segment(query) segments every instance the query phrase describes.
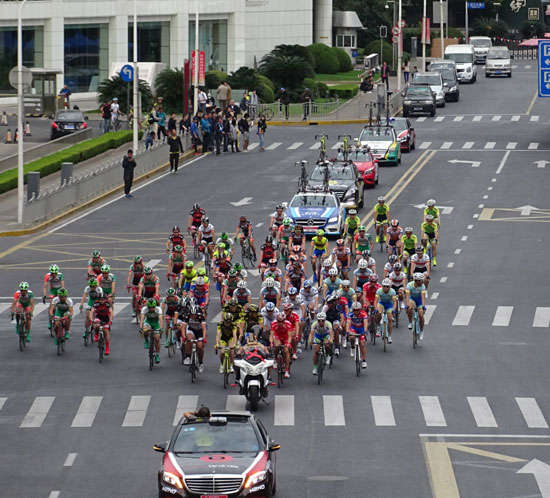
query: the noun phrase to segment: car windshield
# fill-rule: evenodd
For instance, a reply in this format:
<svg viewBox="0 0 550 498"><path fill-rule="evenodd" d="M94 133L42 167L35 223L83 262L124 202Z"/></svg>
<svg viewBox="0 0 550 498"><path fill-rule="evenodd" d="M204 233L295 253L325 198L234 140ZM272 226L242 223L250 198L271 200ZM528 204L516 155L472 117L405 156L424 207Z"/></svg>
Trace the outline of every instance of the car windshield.
<svg viewBox="0 0 550 498"><path fill-rule="evenodd" d="M509 53L507 49L503 48L504 49L492 49L488 52L487 59L509 59Z"/></svg>
<svg viewBox="0 0 550 498"><path fill-rule="evenodd" d="M229 421L224 425L211 425L208 423L196 423L183 425L178 435L173 447L173 453L179 453L191 452L204 453L237 452L256 452L260 451L259 443L253 428L247 420L240 421Z"/></svg>
<svg viewBox="0 0 550 498"><path fill-rule="evenodd" d="M472 63L473 61L473 54L469 53L446 53L445 55L445 59L453 60L457 63Z"/></svg>
<svg viewBox="0 0 550 498"><path fill-rule="evenodd" d="M430 89L429 88L417 87L409 87L406 93L405 98L417 98L432 99L432 94Z"/></svg>
<svg viewBox="0 0 550 498"><path fill-rule="evenodd" d="M455 80L455 77L454 72L448 69L442 69L440 72L443 80L446 82L450 82Z"/></svg>
<svg viewBox="0 0 550 498"><path fill-rule="evenodd" d="M83 117L81 113L76 111L68 111L70 112L64 111L66 112L61 112L57 114L57 120L68 121L83 121Z"/></svg>
<svg viewBox="0 0 550 498"><path fill-rule="evenodd" d="M453 65L455 64L440 62L433 62L435 63L431 63L429 67L430 71L439 71L443 69L448 69L455 66Z"/></svg>
<svg viewBox="0 0 550 498"><path fill-rule="evenodd" d="M394 141L394 130L390 127L367 127L362 130L360 137L360 141Z"/></svg>
<svg viewBox="0 0 550 498"><path fill-rule="evenodd" d="M392 125L396 131L397 132L404 131L402 130L408 129L407 120L404 118L394 118L392 122Z"/></svg>
<svg viewBox="0 0 550 498"><path fill-rule="evenodd" d="M491 47L491 41L487 39L471 39L470 41L473 46L476 47Z"/></svg>
<svg viewBox="0 0 550 498"><path fill-rule="evenodd" d="M336 166L329 167L329 178L332 180L354 180L353 169L349 166L338 166L334 165ZM316 166L311 175L311 180L318 181L322 181L324 177L324 167Z"/></svg>
<svg viewBox="0 0 550 498"><path fill-rule="evenodd" d="M432 75L415 75L413 82L415 85L418 84L424 84L428 85L433 86L441 85L441 79L439 75L434 74Z"/></svg>
<svg viewBox="0 0 550 498"><path fill-rule="evenodd" d="M366 151L354 151L350 153L350 159L354 161L361 162L370 162L371 158L368 152Z"/></svg>
<svg viewBox="0 0 550 498"><path fill-rule="evenodd" d="M313 194L311 195L298 195L294 197L289 206L293 208L302 207L336 207L336 201L332 195Z"/></svg>

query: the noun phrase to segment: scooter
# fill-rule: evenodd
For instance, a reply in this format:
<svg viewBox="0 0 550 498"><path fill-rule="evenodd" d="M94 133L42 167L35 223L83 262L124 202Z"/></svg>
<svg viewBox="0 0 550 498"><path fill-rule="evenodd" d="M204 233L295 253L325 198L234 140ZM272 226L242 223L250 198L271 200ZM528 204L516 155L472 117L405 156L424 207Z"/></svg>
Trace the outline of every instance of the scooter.
<svg viewBox="0 0 550 498"><path fill-rule="evenodd" d="M263 359L259 355L244 359L234 359L234 365L239 368L240 374L237 382L240 388L240 394L245 395L252 411L257 411L259 402L263 398L267 398L268 394L268 369L273 367L275 361L271 359Z"/></svg>

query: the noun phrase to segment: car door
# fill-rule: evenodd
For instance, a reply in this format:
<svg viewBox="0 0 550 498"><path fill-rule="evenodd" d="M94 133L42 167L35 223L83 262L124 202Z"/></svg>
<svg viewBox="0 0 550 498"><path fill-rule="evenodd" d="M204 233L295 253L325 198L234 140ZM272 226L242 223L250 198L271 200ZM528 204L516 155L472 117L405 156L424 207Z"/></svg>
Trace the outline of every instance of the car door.
<svg viewBox="0 0 550 498"><path fill-rule="evenodd" d="M411 121L407 118L406 123L407 121L407 127L409 134L409 147L410 147L414 144L415 144L416 137L415 130L411 123Z"/></svg>
<svg viewBox="0 0 550 498"><path fill-rule="evenodd" d="M267 451L271 442L271 439L268 434L266 429L260 419L256 419L256 422ZM275 483L276 469L276 452L270 452L270 460L272 464L273 468L273 478Z"/></svg>

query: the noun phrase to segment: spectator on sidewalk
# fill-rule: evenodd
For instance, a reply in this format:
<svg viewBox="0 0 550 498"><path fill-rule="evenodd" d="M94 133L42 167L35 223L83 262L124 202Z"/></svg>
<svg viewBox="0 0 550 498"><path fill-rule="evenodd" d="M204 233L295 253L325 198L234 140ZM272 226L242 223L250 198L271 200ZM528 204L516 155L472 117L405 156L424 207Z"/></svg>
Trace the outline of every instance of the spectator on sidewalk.
<svg viewBox="0 0 550 498"><path fill-rule="evenodd" d="M258 97L256 90L252 90L251 94L249 96L249 111L248 109L250 119L254 120L255 119L258 106L259 102Z"/></svg>
<svg viewBox="0 0 550 498"><path fill-rule="evenodd" d="M411 76L414 80L414 74L418 72L418 69L416 65L414 65L412 70L411 71Z"/></svg>
<svg viewBox="0 0 550 498"><path fill-rule="evenodd" d="M182 118L179 123L179 133L182 137L190 132L191 122L191 117L189 113L186 113Z"/></svg>
<svg viewBox="0 0 550 498"><path fill-rule="evenodd" d="M386 86L386 90L389 90L389 68L386 63L385 60L381 69L381 80L383 84L384 82Z"/></svg>
<svg viewBox="0 0 550 498"><path fill-rule="evenodd" d="M63 99L64 108L69 109L70 105L70 96L72 93L70 89L69 89L67 85L64 85L62 89L60 90L59 95L64 98Z"/></svg>
<svg viewBox="0 0 550 498"><path fill-rule="evenodd" d="M101 106L101 113L103 120L103 132L107 134L110 130L111 120L111 102L112 101L108 100Z"/></svg>
<svg viewBox="0 0 550 498"><path fill-rule="evenodd" d="M305 88L305 89L301 96L301 99L303 103L303 121L305 121L309 116L311 112L312 100L312 94L309 88Z"/></svg>
<svg viewBox="0 0 550 498"><path fill-rule="evenodd" d="M219 115L216 122L214 129L215 137L216 151L216 155L219 155L221 152L221 146L224 141L225 127L223 119L221 115Z"/></svg>
<svg viewBox="0 0 550 498"><path fill-rule="evenodd" d="M184 153L184 148L181 139L177 134L176 128L173 128L167 140L169 148L170 172L177 173L179 162L180 153Z"/></svg>
<svg viewBox="0 0 550 498"><path fill-rule="evenodd" d="M163 107L159 107L157 112L158 126L158 132L157 136L160 141L161 138L161 134L163 139L163 143L166 142L167 133L166 130L166 115L162 108Z"/></svg>
<svg viewBox="0 0 550 498"><path fill-rule="evenodd" d="M200 121L200 125L202 133L202 137L203 153L205 153L209 150L212 127L207 112Z"/></svg>
<svg viewBox="0 0 550 498"><path fill-rule="evenodd" d="M235 117L233 117L230 122L229 131L229 143L231 148L231 152L240 152L238 145L238 133L237 122Z"/></svg>
<svg viewBox="0 0 550 498"><path fill-rule="evenodd" d="M259 140L259 151L265 151L264 146L265 134L267 127L266 117L262 114L261 113L258 121L257 124L257 133Z"/></svg>
<svg viewBox="0 0 550 498"><path fill-rule="evenodd" d="M169 118L167 126L168 136L172 136L172 130L176 130L177 133L177 123L176 114L172 113Z"/></svg>
<svg viewBox="0 0 550 498"><path fill-rule="evenodd" d="M290 97L288 93L285 88L281 88L280 90L279 97L280 108L281 112L284 108L285 118L287 121L289 118L289 111Z"/></svg>
<svg viewBox="0 0 550 498"><path fill-rule="evenodd" d="M206 110L206 106L208 98L206 93L205 93L203 88L200 88L198 94L198 99L199 109L203 112L207 111Z"/></svg>
<svg viewBox="0 0 550 498"><path fill-rule="evenodd" d="M243 151L248 151L249 137L250 127L249 118L249 114L245 113L243 117L242 116L238 122L238 129L241 134L242 140L241 146Z"/></svg>
<svg viewBox="0 0 550 498"><path fill-rule="evenodd" d="M217 89L216 94L216 99L219 107L223 110L224 110L227 104L228 100L228 89L224 82L222 82Z"/></svg>
<svg viewBox="0 0 550 498"><path fill-rule="evenodd" d="M132 149L129 149L123 159L122 164L123 170L124 190L126 198L131 198L134 196L130 193L133 182L134 174L134 170L136 166L136 162L133 157L133 153Z"/></svg>
<svg viewBox="0 0 550 498"><path fill-rule="evenodd" d="M119 118L120 108L117 97L114 97L111 106L111 120L114 131L118 131L120 125L119 124Z"/></svg>
<svg viewBox="0 0 550 498"><path fill-rule="evenodd" d="M225 87L226 85L227 91L227 101L230 101L232 96L232 90L228 82L226 80L224 83Z"/></svg>
<svg viewBox="0 0 550 498"><path fill-rule="evenodd" d="M404 80L405 85L407 86L409 81L410 73L410 66L408 61L404 63L402 67Z"/></svg>
<svg viewBox="0 0 550 498"><path fill-rule="evenodd" d="M230 128L232 116L229 112L224 116L223 123L224 127L223 146L223 152L228 152L228 148L230 141Z"/></svg>
<svg viewBox="0 0 550 498"><path fill-rule="evenodd" d="M191 123L190 127L191 139L194 150L195 155L200 155L198 148L201 144L201 138L199 128L199 119L196 117L194 117Z"/></svg>
<svg viewBox="0 0 550 498"><path fill-rule="evenodd" d="M145 145L146 151L149 150L150 147L153 147L155 139L155 132L152 130L151 130L147 132L145 140Z"/></svg>

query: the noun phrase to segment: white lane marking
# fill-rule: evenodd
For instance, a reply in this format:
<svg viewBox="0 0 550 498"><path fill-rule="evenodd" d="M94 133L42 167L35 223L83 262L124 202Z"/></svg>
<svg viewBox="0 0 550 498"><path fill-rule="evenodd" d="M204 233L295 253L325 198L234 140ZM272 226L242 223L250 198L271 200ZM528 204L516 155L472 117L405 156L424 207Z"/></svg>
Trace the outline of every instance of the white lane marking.
<svg viewBox="0 0 550 498"><path fill-rule="evenodd" d="M79 220L84 218L97 211L115 202L124 198L124 194L121 194L100 205L89 210L48 231L49 235ZM150 180L132 188L132 192L135 192L171 174L170 172L166 172ZM180 169L187 167L202 159L207 156L200 156L185 163L179 166Z"/></svg>
<svg viewBox="0 0 550 498"><path fill-rule="evenodd" d="M478 207L480 209L484 208L484 204L479 204Z"/></svg>
<svg viewBox="0 0 550 498"><path fill-rule="evenodd" d="M274 411L274 425L279 426L295 426L294 405L294 395L275 395L274 400L275 404Z"/></svg>
<svg viewBox="0 0 550 498"><path fill-rule="evenodd" d="M531 67L531 65L527 65L523 68L528 69L532 68Z"/></svg>
<svg viewBox="0 0 550 498"><path fill-rule="evenodd" d="M462 148L465 149L471 149L475 143L476 142L472 142L470 140L469 142L465 142Z"/></svg>
<svg viewBox="0 0 550 498"><path fill-rule="evenodd" d="M258 228L264 225L264 222L260 222L256 224L255 227Z"/></svg>
<svg viewBox="0 0 550 498"><path fill-rule="evenodd" d="M530 121L533 122L538 122L539 120L539 116L537 115L533 115L530 117Z"/></svg>
<svg viewBox="0 0 550 498"><path fill-rule="evenodd" d="M179 395L177 405L175 412L173 422L173 426L176 426L183 416L185 412L191 411L195 411L197 407L198 403L199 397L198 395Z"/></svg>
<svg viewBox="0 0 550 498"><path fill-rule="evenodd" d="M330 148L333 150L335 150L342 146L343 143L341 142L337 142Z"/></svg>
<svg viewBox="0 0 550 498"><path fill-rule="evenodd" d="M434 121L437 122L442 122L444 120L445 116L439 116L435 118Z"/></svg>
<svg viewBox="0 0 550 498"><path fill-rule="evenodd" d="M473 121L476 122L478 122L482 120L482 116L477 115L473 117Z"/></svg>
<svg viewBox="0 0 550 498"><path fill-rule="evenodd" d="M464 116L460 115L458 116L457 116L452 120L455 122L459 122L463 120Z"/></svg>
<svg viewBox="0 0 550 498"><path fill-rule="evenodd" d="M455 249L454 253L455 255L459 255L461 253L462 249L458 248L456 249Z"/></svg>
<svg viewBox="0 0 550 498"><path fill-rule="evenodd" d="M76 458L78 454L79 453L69 453L66 458L65 462L64 463L64 467L72 467Z"/></svg>
<svg viewBox="0 0 550 498"><path fill-rule="evenodd" d="M33 313L33 318L35 318L43 312L49 308L49 304L37 303L34 308Z"/></svg>
<svg viewBox="0 0 550 498"><path fill-rule="evenodd" d="M477 427L498 427L492 411L489 405L486 397L479 397L467 397L468 402L476 423Z"/></svg>
<svg viewBox="0 0 550 498"><path fill-rule="evenodd" d="M114 304L114 308L113 315L115 316L117 315L123 310L131 304L129 303L116 303Z"/></svg>
<svg viewBox="0 0 550 498"><path fill-rule="evenodd" d="M418 122L424 122L427 118L424 116L420 117L419 117L415 120Z"/></svg>
<svg viewBox="0 0 550 498"><path fill-rule="evenodd" d="M514 115L511 117L511 121L515 121L516 122L520 120L520 116L518 115Z"/></svg>
<svg viewBox="0 0 550 498"><path fill-rule="evenodd" d="M145 263L145 266L150 266L148 267L154 268L157 264L161 262L161 259L152 259Z"/></svg>
<svg viewBox="0 0 550 498"><path fill-rule="evenodd" d="M539 143L531 142L528 146L528 150L534 150L538 149L539 145Z"/></svg>
<svg viewBox="0 0 550 498"><path fill-rule="evenodd" d="M466 235L465 235L461 237L461 241L465 242L466 241L468 240L468 236Z"/></svg>
<svg viewBox="0 0 550 498"><path fill-rule="evenodd" d="M419 149L428 149L432 143L433 142L423 142L419 145Z"/></svg>
<svg viewBox="0 0 550 498"><path fill-rule="evenodd" d="M36 428L41 427L55 399L55 396L40 396L35 398L31 407L20 424L20 428Z"/></svg>
<svg viewBox="0 0 550 498"><path fill-rule="evenodd" d="M489 196L486 194L484 195L483 196L482 198L485 200L488 199Z"/></svg>
<svg viewBox="0 0 550 498"><path fill-rule="evenodd" d="M535 398L531 397L516 397L515 399L526 423L529 428L543 428L547 429L548 425L542 412Z"/></svg>
<svg viewBox="0 0 550 498"><path fill-rule="evenodd" d="M372 395L371 400L375 423L376 426L395 426L396 424L390 396L376 396Z"/></svg>
<svg viewBox="0 0 550 498"><path fill-rule="evenodd" d="M453 326L468 326L473 313L475 309L475 306L466 306L462 305L458 307L458 308L455 316L452 323Z"/></svg>
<svg viewBox="0 0 550 498"><path fill-rule="evenodd" d="M448 277L444 276L440 278L440 283L446 283L448 279Z"/></svg>
<svg viewBox="0 0 550 498"><path fill-rule="evenodd" d="M432 317L436 308L437 308L437 305L426 305L426 309L424 315L425 324L429 324Z"/></svg>
<svg viewBox="0 0 550 498"><path fill-rule="evenodd" d="M0 313L2 313L11 307L11 303L3 303L5 304L0 304Z"/></svg>
<svg viewBox="0 0 550 498"><path fill-rule="evenodd" d="M279 147L282 143L280 142L275 142L264 148L267 150L273 150Z"/></svg>
<svg viewBox="0 0 550 498"><path fill-rule="evenodd" d="M286 149L289 150L294 150L298 148L302 145L303 145L303 142L295 142Z"/></svg>
<svg viewBox="0 0 550 498"><path fill-rule="evenodd" d="M227 395L226 401L226 405L225 409L229 411L241 411L245 410L246 406L246 397L241 395Z"/></svg>
<svg viewBox="0 0 550 498"><path fill-rule="evenodd" d="M453 268L455 264L454 262L449 262L447 265L448 268Z"/></svg>
<svg viewBox="0 0 550 498"><path fill-rule="evenodd" d="M71 424L71 427L81 428L90 427L93 425L96 415L100 407L103 397L104 396L84 396L81 402L77 412Z"/></svg>
<svg viewBox="0 0 550 498"><path fill-rule="evenodd" d="M431 296L431 300L437 300L439 296L439 292L433 292Z"/></svg>
<svg viewBox="0 0 550 498"><path fill-rule="evenodd" d="M492 191L493 189L493 187L491 186L490 187L489 186L487 190L489 191Z"/></svg>
<svg viewBox="0 0 550 498"><path fill-rule="evenodd" d="M535 313L533 321L533 327L550 327L550 307L537 307Z"/></svg>
<svg viewBox="0 0 550 498"><path fill-rule="evenodd" d="M494 149L496 142L495 142L490 141L485 144L484 149Z"/></svg>
<svg viewBox="0 0 550 498"><path fill-rule="evenodd" d="M316 150L320 148L322 143L318 142L309 147L309 150Z"/></svg>
<svg viewBox="0 0 550 498"><path fill-rule="evenodd" d="M517 145L517 142L510 142L506 145L506 149L515 149Z"/></svg>
<svg viewBox="0 0 550 498"><path fill-rule="evenodd" d="M249 150L253 150L259 146L259 143L256 142L254 143L249 144L248 149Z"/></svg>
<svg viewBox="0 0 550 498"><path fill-rule="evenodd" d="M501 117L500 115L496 115L492 117L492 121L500 121Z"/></svg>
<svg viewBox="0 0 550 498"><path fill-rule="evenodd" d="M323 395L323 400L324 422L325 426L345 426L345 418L343 400L343 396L339 395Z"/></svg>
<svg viewBox="0 0 550 498"><path fill-rule="evenodd" d="M438 396L418 396L425 420L427 426L434 427L446 427L447 425L439 400Z"/></svg>
<svg viewBox="0 0 550 498"><path fill-rule="evenodd" d="M221 319L222 313L220 310L210 321L209 319L210 323L216 323L220 321Z"/></svg>
<svg viewBox="0 0 550 498"><path fill-rule="evenodd" d="M6 397L0 397L0 411L2 410L8 398Z"/></svg>
<svg viewBox="0 0 550 498"><path fill-rule="evenodd" d="M139 427L143 426L151 398L151 395L135 395L131 397L122 425L124 427Z"/></svg>
<svg viewBox="0 0 550 498"><path fill-rule="evenodd" d="M492 323L492 326L501 326L505 327L509 325L514 307L512 306L498 306L495 313Z"/></svg>
<svg viewBox="0 0 550 498"><path fill-rule="evenodd" d="M467 229L471 230L471 228L472 230L474 226L475 225L471 224L467 226Z"/></svg>
<svg viewBox="0 0 550 498"><path fill-rule="evenodd" d="M56 490L52 490L48 496L48 498L59 498L60 494L60 491Z"/></svg>
<svg viewBox="0 0 550 498"><path fill-rule="evenodd" d="M444 142L441 146L440 148L443 149L450 149L453 143L454 142Z"/></svg>
<svg viewBox="0 0 550 498"><path fill-rule="evenodd" d="M479 218L479 213L477 213L473 215L474 220L475 219Z"/></svg>

